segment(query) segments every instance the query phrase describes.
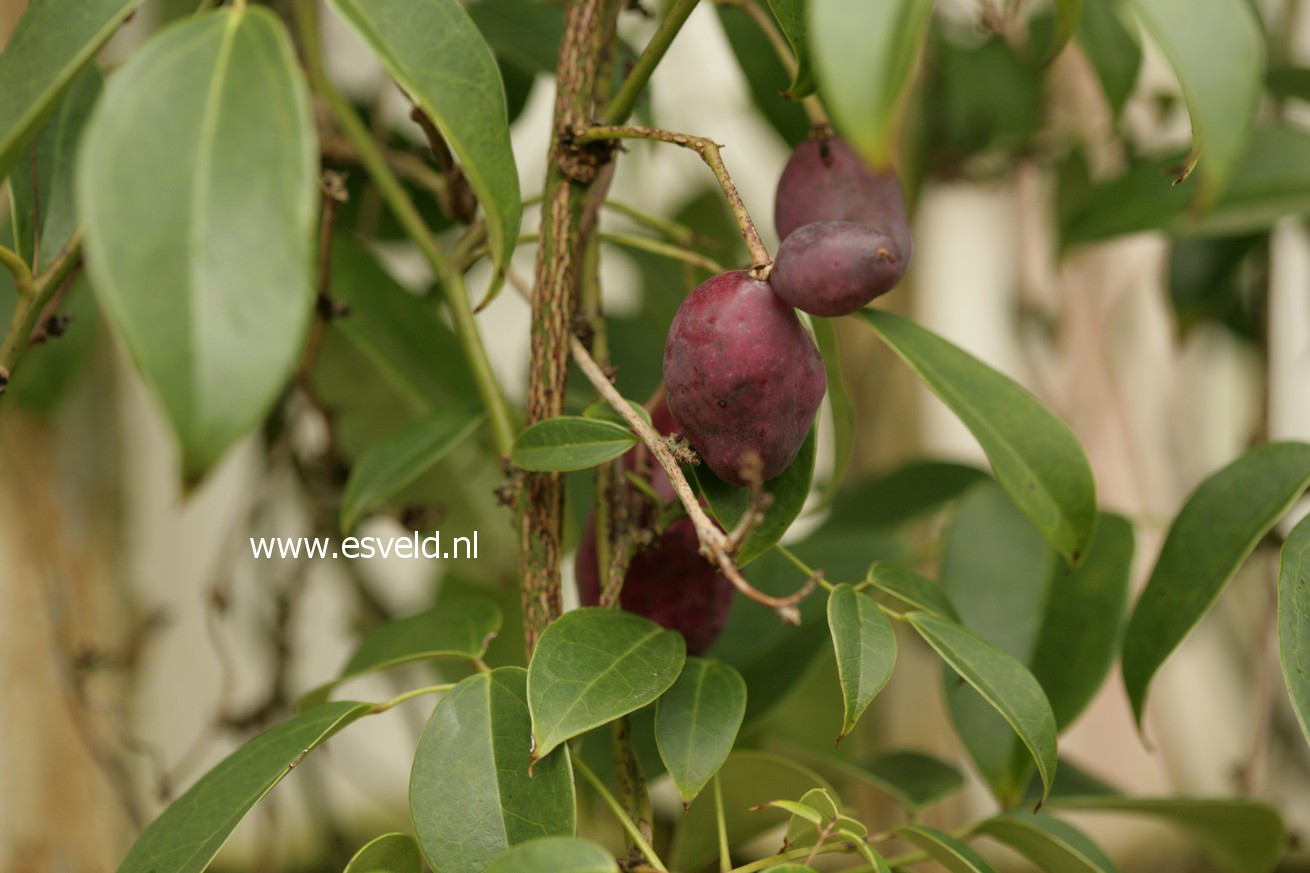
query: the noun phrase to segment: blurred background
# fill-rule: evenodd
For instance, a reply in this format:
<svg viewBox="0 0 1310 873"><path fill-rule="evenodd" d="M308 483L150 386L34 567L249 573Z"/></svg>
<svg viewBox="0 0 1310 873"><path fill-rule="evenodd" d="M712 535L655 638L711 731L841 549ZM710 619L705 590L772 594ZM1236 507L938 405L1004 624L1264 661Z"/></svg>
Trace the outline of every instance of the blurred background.
<svg viewBox="0 0 1310 873"><path fill-rule="evenodd" d="M509 516L493 499L501 472L475 453L450 459L416 485L398 512L369 519L360 534L399 535L417 518L481 534L477 562L252 560L248 537L335 534L330 450L346 461L369 443L388 400L345 329L331 328L311 379L333 418L294 394L265 432L249 439L191 494L180 489L177 454L162 418L84 290L74 287L65 307L75 317L66 336L35 351L0 410L0 866L7 873L109 872L156 811L246 737L285 716L297 695L333 676L367 626L476 590L494 591L508 618L495 652L504 663L521 657ZM1133 21L1107 0L1088 0L1080 37L1045 71L1023 46L1046 22L1038 1L989 28L979 0L940 0L897 162L913 202L915 251L907 282L880 304L908 314L1019 381L1072 425L1089 453L1103 506L1133 520L1139 537L1133 586L1140 588L1171 516L1197 482L1258 439L1310 439L1310 192L1310 160L1270 209L1255 208L1223 227L1195 228L1151 209L1173 195L1168 169L1190 146L1189 118L1170 69ZM1136 732L1116 673L1062 744L1068 760L1127 791L1262 796L1279 805L1293 834L1310 835L1310 757L1278 678L1273 605L1277 552L1261 548L1158 678L1146 720L1150 750ZM703 0L659 67L639 115L661 127L713 137L771 249L773 190L790 149L807 131L803 112L777 97L788 82L770 47L740 12ZM355 725L306 762L239 829L219 864L230 870L333 870L374 832L404 825L409 762L431 700ZM986 466L973 439L860 324L837 324L858 427L850 480L866 480L925 458ZM665 326L697 274L642 252L606 244L600 267L620 387L628 397L648 397L658 383ZM553 94L550 4L487 0L469 5L502 61L523 194L541 190ZM635 142L620 161L611 197L695 229L693 244L729 265L744 258L708 170L687 151ZM852 490L847 529L828 524L825 511L804 515L787 540L808 546L833 579L861 577L870 557L897 557L934 571L955 511L933 512L902 525L893 508L861 502ZM936 659L907 637L894 679L849 742L855 755L909 746L970 767L943 709ZM782 683L748 735L788 757L829 742L837 699L830 652L807 642L814 663ZM1284 125L1305 157L1310 95L1298 65L1310 65L1310 18L1298 0L1260 0L1272 71L1263 119ZM423 140L404 99L344 26L323 12L330 72L368 113L379 137L418 155ZM391 283L422 294L433 280L357 173L343 222L382 237L377 264L347 238L339 255L360 294ZM1210 870L1173 831L1100 817L1085 822L1127 871ZM516 294L502 294L478 317L500 378L520 399L526 383L528 308ZM190 11L195 0L149 0L99 57L107 71L161 23ZM429 679L427 667L351 682L341 696L377 700ZM928 813L928 822L954 824L990 808L987 792L977 784ZM1135 206L1087 195L1098 182L1147 165L1137 178ZM640 48L659 18L631 11L620 20L624 42ZM891 806L870 787L847 796L874 820L895 821ZM587 511L588 478L571 480L570 543ZM764 559L748 574L762 586L796 580ZM27 4L0 0L0 44ZM515 270L531 280L535 248L521 246ZM825 479L833 457L824 437L816 482ZM656 784L665 814L677 815L672 793ZM621 215L605 215L605 229L632 232ZM12 287L0 286L0 314L12 305ZM476 267L469 286L479 295L487 276ZM0 226L8 236L8 198L0 198Z"/></svg>

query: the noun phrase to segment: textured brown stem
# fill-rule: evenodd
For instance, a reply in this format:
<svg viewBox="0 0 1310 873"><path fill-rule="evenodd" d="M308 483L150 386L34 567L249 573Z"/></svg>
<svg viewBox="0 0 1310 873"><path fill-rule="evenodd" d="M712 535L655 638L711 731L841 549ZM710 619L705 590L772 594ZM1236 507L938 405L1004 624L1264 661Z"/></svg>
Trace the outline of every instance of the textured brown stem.
<svg viewBox="0 0 1310 873"><path fill-rule="evenodd" d="M527 403L528 424L561 415L567 377L568 347L576 291L586 237L583 218L594 189L603 187L609 175L598 172L607 159L604 149L579 149L570 143L567 134L587 124L594 113L597 76L611 42L622 0L576 0L567 7L558 68L553 137L543 193L541 231L532 304L531 359ZM563 483L561 475L528 473L523 478L519 496L521 591L526 645L529 657L542 631L560 612L560 540L563 510Z"/></svg>

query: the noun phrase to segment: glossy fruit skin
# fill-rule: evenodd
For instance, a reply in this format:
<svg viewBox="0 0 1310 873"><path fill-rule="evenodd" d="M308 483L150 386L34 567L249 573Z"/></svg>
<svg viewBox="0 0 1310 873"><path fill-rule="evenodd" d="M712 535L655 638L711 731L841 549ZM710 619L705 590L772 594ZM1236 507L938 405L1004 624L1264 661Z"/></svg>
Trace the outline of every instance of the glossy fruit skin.
<svg viewBox="0 0 1310 873"><path fill-rule="evenodd" d="M775 203L775 219L779 237L784 240L799 227L818 221L845 221L869 225L883 231L900 247L902 259L908 264L913 249L902 188L894 169L874 173L840 138L806 140L797 147L786 164L778 185Z"/></svg>
<svg viewBox="0 0 1310 873"><path fill-rule="evenodd" d="M745 271L735 271L712 277L693 291L683 303L670 326L663 359L667 402L681 431L713 473L729 484L745 486L740 473L743 458L752 451L760 457L764 480L777 476L794 460L810 428L827 385L819 351L791 307L774 294L767 283L754 279Z"/></svg>
<svg viewBox="0 0 1310 873"><path fill-rule="evenodd" d="M733 585L721 572L717 572L699 552L699 543L692 521L682 517L667 528L654 546L636 554L629 565L620 597L621 608L650 619L666 628L677 631L685 638L688 654L699 654L712 646L728 620L733 600ZM575 574L582 605L595 605L599 603L600 588L593 517L586 527L576 557Z"/></svg>
<svg viewBox="0 0 1310 873"><path fill-rule="evenodd" d="M897 285L903 276L907 265L900 248L886 233L872 226L843 221L819 221L803 225L788 236L778 250L769 282L775 294L794 307L817 316L834 317L855 312Z"/></svg>

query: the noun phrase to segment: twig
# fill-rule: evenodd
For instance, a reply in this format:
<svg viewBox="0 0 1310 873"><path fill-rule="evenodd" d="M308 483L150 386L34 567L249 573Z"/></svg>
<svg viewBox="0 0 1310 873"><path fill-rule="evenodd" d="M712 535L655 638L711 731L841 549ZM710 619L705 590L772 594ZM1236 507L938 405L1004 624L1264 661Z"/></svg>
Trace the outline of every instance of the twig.
<svg viewBox="0 0 1310 873"><path fill-rule="evenodd" d="M721 157L719 145L707 138L657 129L635 126L600 125L580 128L573 133L573 143L578 145L622 139L642 139L665 142L693 150L706 162L720 184L736 219L752 259L751 276L762 281L767 280L772 267L772 260L759 235Z"/></svg>
<svg viewBox="0 0 1310 873"><path fill-rule="evenodd" d="M627 814L617 800L600 779L582 759L581 755L572 755L572 762L575 768L593 787L615 816L650 864L662 873L668 873L667 869L637 826Z"/></svg>
<svg viewBox="0 0 1310 873"><path fill-rule="evenodd" d="M334 119L355 148L361 162L398 221L426 258L439 279L462 351L469 364L481 399L488 413L498 451L507 455L512 446L515 432L504 395L492 369L466 292L463 276L439 246L410 197L391 169L353 107L328 79L323 64L318 38L315 0L298 0L294 7L308 79L316 92L324 99Z"/></svg>
<svg viewBox="0 0 1310 873"><path fill-rule="evenodd" d="M742 576L733 559L736 544L709 517L701 506L665 439L630 407L596 363L580 340L571 336L570 347L574 361L601 395L624 419L650 451L663 469L696 530L702 553L717 566L739 591L751 599L777 612L784 622L799 625L800 615L795 605L807 596L816 584L813 577L796 592L785 597L774 597L756 589Z"/></svg>
<svg viewBox="0 0 1310 873"><path fill-rule="evenodd" d="M456 686L453 682L444 684L432 685L409 690L385 701L374 703L367 714L376 714L384 712L400 704L412 699L429 694L448 692Z"/></svg>
<svg viewBox="0 0 1310 873"><path fill-rule="evenodd" d="M697 4L697 0L674 0L665 17L628 74L619 91L606 107L601 116L608 124L620 124L626 121L654 70L667 51L670 45Z"/></svg>
<svg viewBox="0 0 1310 873"><path fill-rule="evenodd" d="M715 805L716 828L718 840L720 873L729 873L732 867L730 846L727 833L724 804L719 773L715 773L712 779Z"/></svg>
<svg viewBox="0 0 1310 873"><path fill-rule="evenodd" d="M83 229L79 226L49 267L38 276L33 277L22 259L7 249L0 247L0 259L14 276L19 293L8 329L0 346L0 394L4 394L4 389L19 362L30 346L31 337L50 298L59 290L74 268L80 263Z"/></svg>

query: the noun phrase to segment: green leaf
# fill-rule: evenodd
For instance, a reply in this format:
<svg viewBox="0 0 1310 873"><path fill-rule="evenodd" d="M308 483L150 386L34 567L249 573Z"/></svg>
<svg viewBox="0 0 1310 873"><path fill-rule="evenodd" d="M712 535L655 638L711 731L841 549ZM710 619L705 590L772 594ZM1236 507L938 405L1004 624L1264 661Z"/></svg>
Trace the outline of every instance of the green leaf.
<svg viewBox="0 0 1310 873"><path fill-rule="evenodd" d="M789 146L794 147L805 139L810 129L810 125L801 103L785 100L782 95L790 88L792 78L784 67L768 37L742 8L715 2L714 8L745 79L753 103L763 117Z"/></svg>
<svg viewBox="0 0 1310 873"><path fill-rule="evenodd" d="M1043 869L1072 873L1117 873L1118 869L1111 859L1083 833L1071 825L1045 815L1017 812L1010 812L982 822L976 831L1011 847Z"/></svg>
<svg viewBox="0 0 1310 873"><path fill-rule="evenodd" d="M333 689L354 677L416 661L449 658L476 659L484 656L488 644L502 628L501 611L490 601L483 599L465 599L451 602L414 615L388 622L373 629L366 635L337 678L304 695L298 702L298 709L306 710L325 702Z"/></svg>
<svg viewBox="0 0 1310 873"><path fill-rule="evenodd" d="M639 439L625 427L606 421L580 417L563 416L543 420L528 426L517 437L511 452L511 462L523 469L542 472L581 470L599 465L620 456L637 443Z"/></svg>
<svg viewBox="0 0 1310 873"><path fill-rule="evenodd" d="M993 868L973 849L953 837L936 829L924 826L907 824L895 828L894 833L909 843L921 849L951 873L994 873Z"/></svg>
<svg viewBox="0 0 1310 873"><path fill-rule="evenodd" d="M68 85L133 10L140 4L140 0L47 0L28 5L9 38L0 57L0 178L7 176Z"/></svg>
<svg viewBox="0 0 1310 873"><path fill-rule="evenodd" d="M626 430L630 430L629 426L625 419L605 400L600 400L593 403L584 409L582 414L584 418L616 424ZM652 423L650 412L642 405L631 400L626 400L630 407L648 424Z"/></svg>
<svg viewBox="0 0 1310 873"><path fill-rule="evenodd" d="M312 269L318 198L318 159L309 98L290 41L280 20L265 7L221 10L169 26L156 34L115 73L90 121L78 162L77 199L86 228L86 262L98 300L158 397L180 441L184 475L194 483L233 443L253 429L277 400L297 363L312 314Z"/></svg>
<svg viewBox="0 0 1310 873"><path fill-rule="evenodd" d="M800 797L813 788L822 788L835 795L831 785L816 773L784 757L769 752L740 750L732 753L718 775L724 799L725 824L730 846L739 846L761 834L777 829L791 818L790 814L779 809L754 810L760 805L781 797ZM715 806L703 797L683 818L674 835L672 848L665 860L671 870L702 870L719 856Z"/></svg>
<svg viewBox="0 0 1310 873"><path fill-rule="evenodd" d="M1101 84L1116 119L1134 90L1142 62L1142 49L1134 35L1123 23L1119 10L1123 5L1117 0L1087 0L1077 31L1077 37Z"/></svg>
<svg viewBox="0 0 1310 873"><path fill-rule="evenodd" d="M1177 236L1198 237L1227 236L1265 230L1282 216L1310 214L1310 133L1289 125L1270 124L1255 128L1225 190L1206 213L1192 210L1189 183L1175 185L1179 155L1137 163L1116 178L1090 187L1075 197L1062 190L1061 238L1066 247L1144 230L1164 229Z"/></svg>
<svg viewBox="0 0 1310 873"><path fill-rule="evenodd" d="M859 314L971 431L987 455L1003 488L1056 549L1075 566L1087 555L1097 520L1095 485L1088 460L1072 431L1019 385L958 348L907 319L881 311L863 310Z"/></svg>
<svg viewBox="0 0 1310 873"><path fill-rule="evenodd" d="M780 809L791 814L794 822L797 818L802 821L817 825L823 821L823 816L816 808L805 803L785 800L776 800L762 804L755 808L755 811L771 808Z"/></svg>
<svg viewBox="0 0 1310 873"><path fill-rule="evenodd" d="M798 100L813 93L816 87L809 54L806 14L807 0L768 0L768 4L779 26L791 47L797 63L797 70L786 95L789 99Z"/></svg>
<svg viewBox="0 0 1310 873"><path fill-rule="evenodd" d="M811 52L824 99L837 131L872 164L880 167L888 162L903 106L903 98L931 20L933 0L885 0L873 4L865 0L811 0L807 13Z"/></svg>
<svg viewBox="0 0 1310 873"><path fill-rule="evenodd" d="M1161 665L1206 613L1230 579L1265 534L1281 518L1310 483L1310 443L1271 443L1254 448L1201 483L1174 519L1147 584L1135 606L1123 640L1122 669L1125 687L1140 728L1149 684Z"/></svg>
<svg viewBox="0 0 1310 873"><path fill-rule="evenodd" d="M772 497L772 501L761 520L742 544L736 557L738 566L744 566L771 549L781 538L799 515L809 493L814 469L817 437L815 429L811 428L794 461L779 475L765 482L763 490ZM695 478L713 516L726 531L733 530L749 506L749 490L726 484L719 479L704 464L695 468Z"/></svg>
<svg viewBox="0 0 1310 873"><path fill-rule="evenodd" d="M346 19L367 43L411 100L431 118L460 164L482 206L492 255L498 270L504 272L515 247L522 213L518 174L510 144L504 88L496 62L481 33L458 0L331 0L331 5Z"/></svg>
<svg viewBox="0 0 1310 873"><path fill-rule="evenodd" d="M334 702L301 714L246 742L206 774L172 804L139 836L118 868L118 873L199 873L205 869L246 814L311 751L347 725L369 712L371 703Z"/></svg>
<svg viewBox="0 0 1310 873"><path fill-rule="evenodd" d="M1006 719L1032 755L1044 787L1043 799L1049 794L1057 764L1056 724L1048 701L1040 686L1029 671L1011 655L952 622L929 613L915 612L908 615L910 623L949 666Z"/></svg>
<svg viewBox="0 0 1310 873"><path fill-rule="evenodd" d="M340 526L343 533L349 533L357 523L419 477L475 432L483 421L484 416L461 410L450 410L440 412L407 427L372 446L352 468L341 499Z"/></svg>
<svg viewBox="0 0 1310 873"><path fill-rule="evenodd" d="M1278 811L1265 803L1238 799L1166 798L1139 798L1084 796L1053 798L1052 803L1062 809L1096 812L1108 812L1161 818L1182 828L1203 845L1216 861L1233 873L1267 873L1274 870L1287 848L1288 835Z"/></svg>
<svg viewBox="0 0 1310 873"><path fill-rule="evenodd" d="M897 804L912 812L924 809L961 790L965 784L964 775L953 766L932 756L912 750L902 750L880 754L859 766L858 775L888 794Z"/></svg>
<svg viewBox="0 0 1310 873"><path fill-rule="evenodd" d="M833 505L829 523L854 528L897 527L938 509L979 481L991 478L976 467L956 463L930 460L918 460L909 462L878 476L843 488Z"/></svg>
<svg viewBox="0 0 1310 873"><path fill-rule="evenodd" d="M792 863L782 863L784 864L775 865L767 868L763 873L817 873L816 869L807 865Z"/></svg>
<svg viewBox="0 0 1310 873"><path fill-rule="evenodd" d="M994 482L976 486L962 500L946 536L941 563L942 588L951 599L965 627L1009 653L1033 673L1046 694L1061 731L1069 726L1101 687L1113 663L1123 623L1134 545L1131 525L1117 516L1103 516L1087 559L1072 573ZM1031 777L1031 761L1006 722L972 690L947 677L946 697L954 725L985 778L1003 806L1018 803Z"/></svg>
<svg viewBox="0 0 1310 873"><path fill-rule="evenodd" d="M480 0L467 6L468 13L498 57L528 72L554 74L558 64L558 48L563 40L563 21L562 10L553 4L539 0Z"/></svg>
<svg viewBox="0 0 1310 873"><path fill-rule="evenodd" d="M530 721L526 697L527 673L520 667L505 667L465 678L438 703L419 740L410 779L410 810L421 848L431 868L440 873L480 873L508 847L546 836L573 837L576 823L575 796L571 761L567 747L530 765Z"/></svg>
<svg viewBox="0 0 1310 873"><path fill-rule="evenodd" d="M1246 146L1259 105L1264 75L1265 48L1261 25L1247 0L1129 0L1145 27L1166 56L1178 78L1188 105L1193 129L1193 149L1202 172L1200 198L1203 203L1211 203L1226 186L1231 173ZM1215 64L1215 57L1224 57L1225 64Z"/></svg>
<svg viewBox="0 0 1310 873"><path fill-rule="evenodd" d="M1083 0L1053 0L1056 8L1056 26L1054 39L1048 51L1047 60L1054 60L1060 53L1077 31L1083 12Z"/></svg>
<svg viewBox="0 0 1310 873"><path fill-rule="evenodd" d="M76 153L83 129L103 89L103 78L93 65L88 65L76 76L54 111L37 132L29 151L15 166L10 179L10 191L15 249L33 268L34 272L55 259L77 228L79 221L74 200L74 173Z"/></svg>
<svg viewBox="0 0 1310 873"><path fill-rule="evenodd" d="M802 796L800 804L809 813L799 813L795 810L789 809L785 801L776 801L763 805L786 809L794 814L789 822L784 842L784 851L806 846L813 846L818 837L817 825L837 819L840 814L839 806L828 791L822 788L813 788Z"/></svg>
<svg viewBox="0 0 1310 873"><path fill-rule="evenodd" d="M658 701L655 719L655 737L659 752L685 805L689 805L723 764L731 751L745 714L747 694L746 683L736 670L716 660L692 657L687 659L681 675L673 685Z"/></svg>
<svg viewBox="0 0 1310 873"><path fill-rule="evenodd" d="M914 608L935 614L955 621L959 620L955 609L941 585L907 568L884 561L876 561L870 567L866 578L872 587L891 595L900 601Z"/></svg>
<svg viewBox="0 0 1310 873"><path fill-rule="evenodd" d="M602 608L583 608L568 612L549 626L539 640L528 668L528 699L532 717L533 756L540 759L564 741L642 707L656 700L675 683L685 663L685 643L682 636L631 612Z"/></svg>
<svg viewBox="0 0 1310 873"><path fill-rule="evenodd" d="M346 867L344 873L423 873L423 861L417 844L411 836L401 833L389 833L378 837L368 843L356 853Z"/></svg>
<svg viewBox="0 0 1310 873"><path fill-rule="evenodd" d="M838 743L851 732L860 716L891 677L897 654L896 640L889 620L874 600L846 584L839 584L831 593L828 600L827 617L834 648L838 675L844 706L843 723L837 739Z"/></svg>
<svg viewBox="0 0 1310 873"><path fill-rule="evenodd" d="M1293 708L1306 736L1310 741L1310 672L1306 665L1310 664L1310 516L1297 524L1288 537L1281 550L1278 595L1278 622L1281 665Z"/></svg>
<svg viewBox="0 0 1310 873"><path fill-rule="evenodd" d="M827 385L827 396L833 424L833 466L829 478L823 487L820 506L828 506L837 498L852 456L855 432L854 407L847 387L841 362L841 350L834 322L825 318L812 318L810 324L824 363Z"/></svg>
<svg viewBox="0 0 1310 873"><path fill-rule="evenodd" d="M613 856L603 848L587 840L569 837L546 837L533 840L514 847L499 856L485 869L484 873L619 873L619 868Z"/></svg>

